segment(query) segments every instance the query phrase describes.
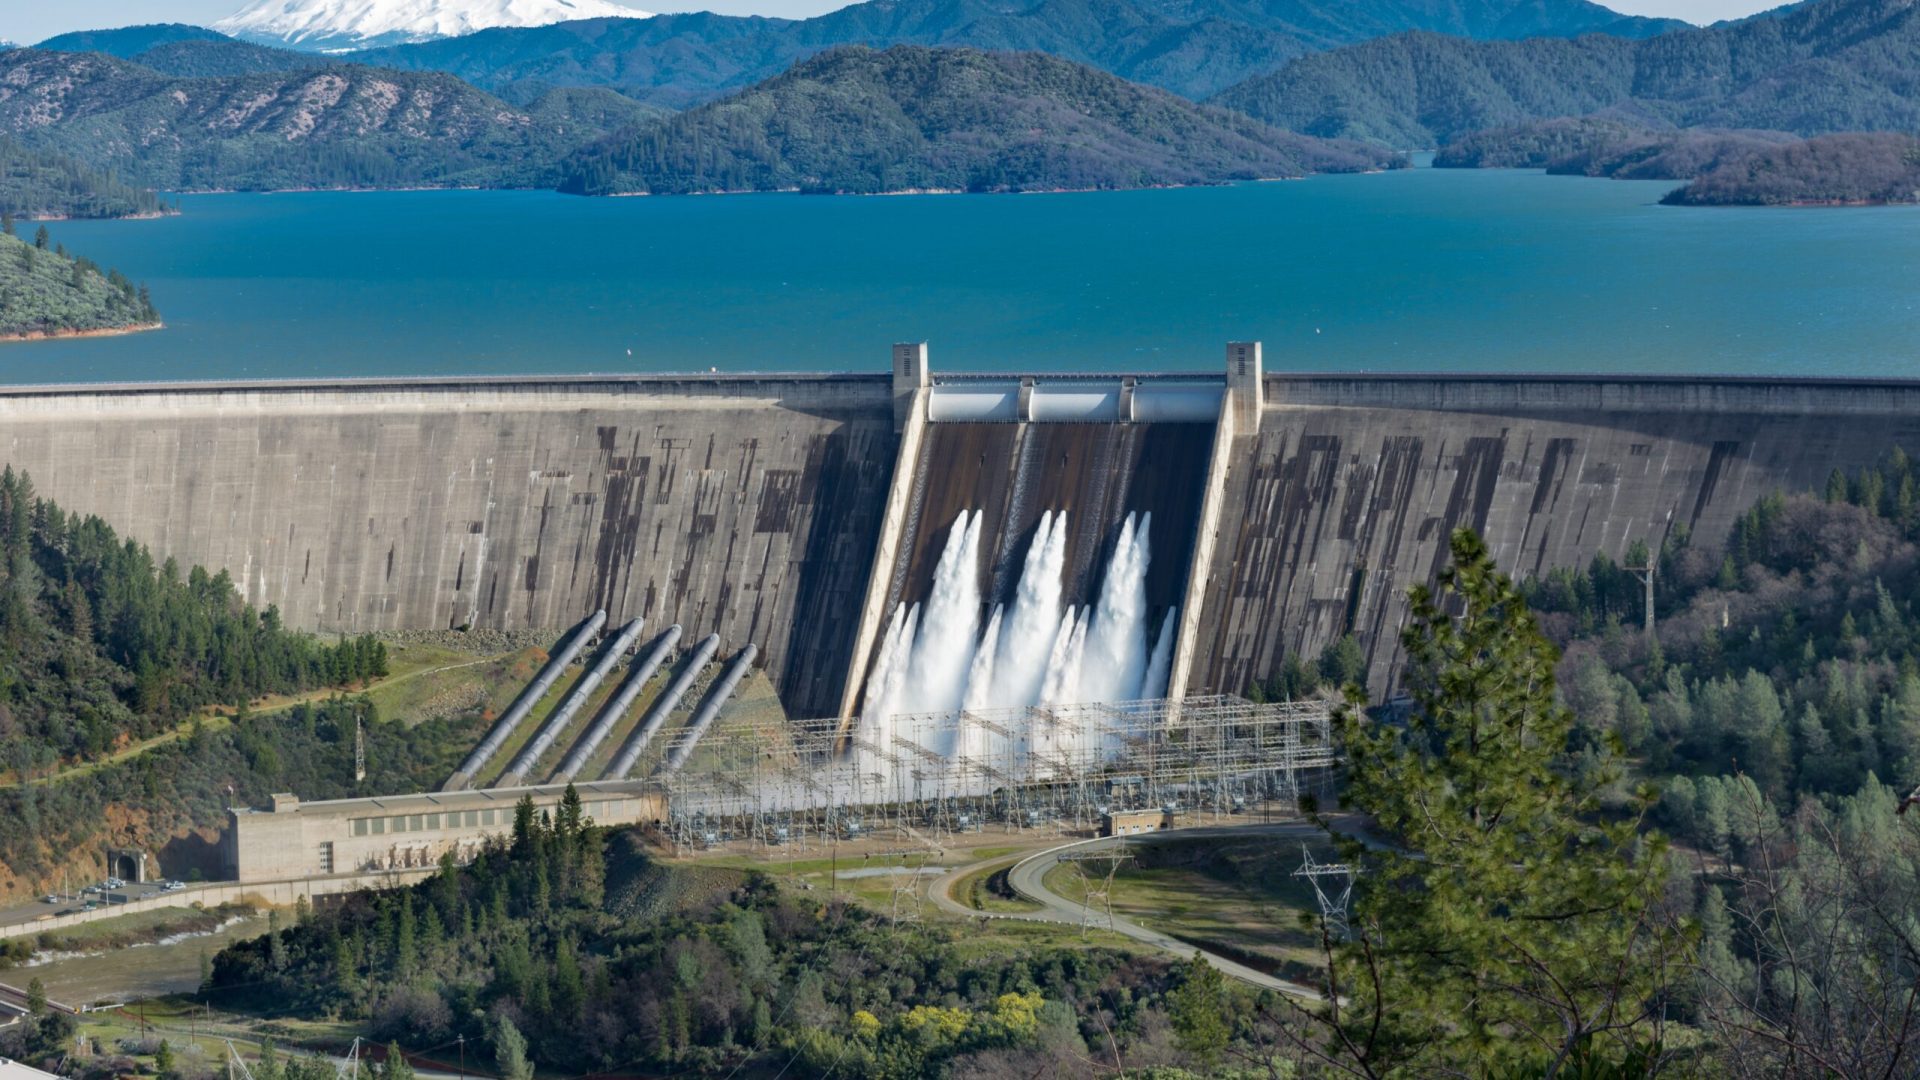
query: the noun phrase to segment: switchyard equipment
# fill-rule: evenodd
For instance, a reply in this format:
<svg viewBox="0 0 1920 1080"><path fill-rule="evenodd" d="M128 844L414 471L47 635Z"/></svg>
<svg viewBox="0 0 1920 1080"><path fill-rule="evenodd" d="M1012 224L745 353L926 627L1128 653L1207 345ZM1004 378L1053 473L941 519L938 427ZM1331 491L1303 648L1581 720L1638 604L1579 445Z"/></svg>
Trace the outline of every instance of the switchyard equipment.
<svg viewBox="0 0 1920 1080"><path fill-rule="evenodd" d="M795 722L779 729L716 727L697 737L699 756L690 758L696 734L690 727L676 736L670 750L690 763L654 778L667 803L670 837L681 847L698 847L724 837L801 845L839 834L855 807L863 828L892 828L906 835L952 835L992 821L1008 828L1097 828L1102 816L1116 809L1159 808L1168 812L1227 817L1265 799L1295 800L1304 789L1322 782L1333 761L1330 703L1315 701L1256 704L1234 695L891 717L886 730L841 735L837 718Z"/></svg>

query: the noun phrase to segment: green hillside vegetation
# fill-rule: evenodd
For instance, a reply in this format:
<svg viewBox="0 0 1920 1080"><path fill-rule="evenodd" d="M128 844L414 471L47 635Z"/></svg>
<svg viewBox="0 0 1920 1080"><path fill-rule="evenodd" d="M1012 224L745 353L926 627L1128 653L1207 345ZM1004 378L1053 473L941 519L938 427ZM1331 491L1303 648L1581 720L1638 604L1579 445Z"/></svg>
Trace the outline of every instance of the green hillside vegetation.
<svg viewBox="0 0 1920 1080"><path fill-rule="evenodd" d="M1804 136L1849 131L1920 129L1920 86L1909 76L1920 62L1920 11L1900 0L1814 0L1760 19L1674 32L1639 42L1595 34L1570 40L1480 42L1426 33L1403 34L1296 59L1277 71L1229 88L1215 100L1274 125L1319 136L1357 138L1401 148L1441 146L1472 132L1547 118L1583 116L1605 110L1667 126L1785 131Z"/></svg>
<svg viewBox="0 0 1920 1080"><path fill-rule="evenodd" d="M154 192L121 183L111 175L87 167L64 155L27 149L12 139L0 134L0 210L17 218L118 218L156 215L173 212Z"/></svg>
<svg viewBox="0 0 1920 1080"><path fill-rule="evenodd" d="M993 4L939 0L873 0L801 20L693 12L642 19L592 19L541 27L493 29L449 40L368 50L352 54L356 60L405 70L444 70L521 103L555 86L606 86L676 109L764 80L823 49L844 45L957 46L999 51L1039 51L1187 96L1200 98L1305 53L1414 29L1479 38L1509 39L1601 33L1643 38L1684 26L1675 20L1630 17L1586 0L1468 0L1440 5L1413 0L1355 0L1335 5L1296 2L1245 4L1224 0L1190 0L1174 5L1150 0L1054 0L1040 4Z"/></svg>
<svg viewBox="0 0 1920 1080"><path fill-rule="evenodd" d="M567 153L614 129L657 115L657 111L607 90L575 90L551 93L519 110L444 74L394 72L348 65L208 78L173 77L104 54L18 49L0 55L0 77L11 91L0 95L0 132L9 132L24 146L61 153L137 184L164 190L342 188L412 186L540 187L554 183L556 163Z"/></svg>
<svg viewBox="0 0 1920 1080"><path fill-rule="evenodd" d="M31 243L18 237L11 215L3 215L0 230L0 339L117 330L156 325L160 319L144 286L137 286L117 270L104 270L86 258L69 256L62 247L51 245L43 225Z"/></svg>
<svg viewBox="0 0 1920 1080"><path fill-rule="evenodd" d="M1666 196L1663 201L1676 205L1759 205L1908 204L1920 202L1920 138L1898 133L1860 133L1831 135L1766 147L1696 172L1693 181Z"/></svg>
<svg viewBox="0 0 1920 1080"><path fill-rule="evenodd" d="M1097 948L982 949L949 924L896 925L856 904L784 891L760 875L656 867L647 861L633 832L607 833L579 817L577 797L544 821L523 801L510 844L412 888L359 895L310 915L303 924L223 951L213 962L212 997L223 1006L274 1015L342 1015L373 1036L406 1047L440 1046L461 1036L489 1072L525 1078L536 1068L553 1074L720 1075L736 1067L751 1075L876 1077L1033 1075L1064 1059L1204 1064L1206 1057L1182 1051L1178 1031L1190 1013L1247 1006L1249 995L1210 984L1211 1000L1180 991L1191 977L1163 961L1134 958ZM663 879L697 874L698 887L677 889Z"/></svg>
<svg viewBox="0 0 1920 1080"><path fill-rule="evenodd" d="M1660 555L1657 581L1658 649L1652 651L1636 632L1644 603L1638 578L1601 556L1585 572L1559 571L1532 585L1532 597L1553 633L1567 641L1568 698L1592 738L1611 732L1655 775L1671 777L1665 809L1676 834L1711 851L1718 843L1719 814L1693 815L1685 794L1742 776L1775 806L1852 794L1874 781L1920 782L1920 499L1920 471L1906 454L1895 451L1882 466L1848 477L1835 474L1823 495L1775 495L1762 500L1741 520L1725 549L1696 547L1682 534L1671 538ZM1624 560L1631 565L1647 553L1638 548Z"/></svg>
<svg viewBox="0 0 1920 1080"><path fill-rule="evenodd" d="M825 53L751 90L609 139L574 159L561 189L578 193L741 191L881 192L911 190L1007 191L1131 187L1212 182L1386 167L1391 157L1355 146L1335 145L1276 131L1077 64L1034 53L1008 54L898 46L882 51L850 46Z"/></svg>
<svg viewBox="0 0 1920 1080"><path fill-rule="evenodd" d="M1788 133L1757 131L1726 131L1704 128L1655 130L1629 122L1592 117L1543 121L1471 134L1454 141L1435 156L1435 167L1472 168L1495 167L1542 168L1552 174L1654 180L1688 179L1767 149L1799 141Z"/></svg>
<svg viewBox="0 0 1920 1080"><path fill-rule="evenodd" d="M385 671L385 647L369 636L331 644L281 627L276 611L256 612L242 603L227 575L156 562L144 547L121 539L99 518L70 515L35 494L27 476L0 471L0 752L10 780L30 779L73 763L104 759L121 746L168 731L210 704L239 708L265 694L358 683ZM254 799L297 776L302 791L345 793L350 781L335 782L350 765L351 720L344 744L337 733L341 716L308 709L267 721L238 723L218 733L202 732L134 758L49 784L9 784L0 795L0 894L44 883L68 860L98 849L91 842L117 823L106 807L116 805L119 825L143 820L141 838L158 849L189 827L214 824L223 818L228 788ZM420 764L401 765L407 785L421 781L409 769L438 767L434 754L415 747ZM392 732L392 741L431 740L432 732ZM322 762L322 744L332 747L333 763Z"/></svg>

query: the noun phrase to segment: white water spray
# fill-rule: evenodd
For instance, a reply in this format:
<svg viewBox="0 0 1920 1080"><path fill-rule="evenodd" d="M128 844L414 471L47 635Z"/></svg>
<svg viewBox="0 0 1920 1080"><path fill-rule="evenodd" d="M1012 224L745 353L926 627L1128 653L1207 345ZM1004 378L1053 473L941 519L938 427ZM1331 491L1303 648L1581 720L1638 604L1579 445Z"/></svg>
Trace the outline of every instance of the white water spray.
<svg viewBox="0 0 1920 1080"><path fill-rule="evenodd" d="M1004 629L986 702L996 706L1025 706L1039 703L1047 662L1061 624L1061 604L1067 533L1066 513L1049 511L1042 514L1027 553L1010 618Z"/></svg>
<svg viewBox="0 0 1920 1080"><path fill-rule="evenodd" d="M1011 607L994 606L983 630L979 556L983 514L964 510L950 528L925 606L898 606L875 658L860 728L874 744L890 749L896 715L1137 700L1165 695L1177 629L1177 611L1167 610L1150 652L1146 578L1150 562L1150 514L1128 515L1121 525L1096 604L1062 607L1068 534L1065 511L1043 512L1028 549ZM1005 749L984 724L959 727L947 754L985 757ZM1093 745L1056 745L1058 736L1035 734L1035 752L1082 756L1100 749ZM874 772L899 767L871 754ZM1081 730L1065 724L1060 732Z"/></svg>
<svg viewBox="0 0 1920 1080"><path fill-rule="evenodd" d="M989 707L992 703L989 698L999 651L998 646L1002 625L1002 607L995 605L969 670L962 710L973 712ZM977 724L966 726L956 732L956 753L977 757L993 748L994 737L982 726Z"/></svg>
<svg viewBox="0 0 1920 1080"><path fill-rule="evenodd" d="M899 712L910 673L908 669L919 615L919 606L902 604L897 607L884 637L867 684L867 695L860 723L860 731L866 741L883 749L890 747L892 735L892 717ZM863 772L887 772L889 765L885 758L873 751L863 751Z"/></svg>
<svg viewBox="0 0 1920 1080"><path fill-rule="evenodd" d="M1098 702L1132 700L1138 693L1147 667L1146 573L1150 558L1148 535L1152 515L1143 513L1138 521L1130 513L1123 523L1086 636L1076 696L1065 700Z"/></svg>
<svg viewBox="0 0 1920 1080"><path fill-rule="evenodd" d="M1169 682L1173 648L1178 628L1177 607L1170 607L1166 613L1141 685L1136 698L1143 700L1159 699L1166 695Z"/></svg>
<svg viewBox="0 0 1920 1080"><path fill-rule="evenodd" d="M907 712L951 712L963 705L967 679L978 636L981 600L977 561L982 513L962 511L955 521L935 573L932 590L921 616L919 631L908 668L911 675L905 691Z"/></svg>

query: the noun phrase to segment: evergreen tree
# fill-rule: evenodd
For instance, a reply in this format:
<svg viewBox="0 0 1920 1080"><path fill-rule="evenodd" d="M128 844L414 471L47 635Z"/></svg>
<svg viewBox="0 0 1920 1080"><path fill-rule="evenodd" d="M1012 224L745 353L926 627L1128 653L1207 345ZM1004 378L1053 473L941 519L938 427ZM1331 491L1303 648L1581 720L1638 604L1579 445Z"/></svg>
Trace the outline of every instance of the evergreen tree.
<svg viewBox="0 0 1920 1080"><path fill-rule="evenodd" d="M1216 1065L1231 1039L1230 1008L1223 975L1197 953L1182 967L1181 982L1168 997L1168 1017L1181 1050L1195 1058L1204 1069L1210 1070Z"/></svg>
<svg viewBox="0 0 1920 1080"><path fill-rule="evenodd" d="M1414 588L1405 644L1415 707L1407 726L1371 722L1351 706L1338 719L1351 777L1345 801L1372 814L1396 846L1374 850L1337 836L1347 862L1360 868L1350 942L1331 943L1327 998L1345 1003L1320 1015L1329 1030L1328 1051L1370 1074L1443 1072L1556 1074L1642 1062L1665 987L1665 970L1686 955L1683 936L1655 914L1668 869L1664 843L1639 831L1654 792L1636 791L1625 816L1599 821L1596 796L1609 776L1570 774L1567 749L1573 720L1553 690L1557 650L1544 638L1522 594L1496 568L1481 538L1465 529L1451 537L1452 564L1438 576L1437 590Z"/></svg>
<svg viewBox="0 0 1920 1080"><path fill-rule="evenodd" d="M495 1062L502 1080L533 1080L533 1066L527 1056L527 1045L524 1037L511 1019L502 1014L495 1022L492 1034L492 1042L495 1054Z"/></svg>

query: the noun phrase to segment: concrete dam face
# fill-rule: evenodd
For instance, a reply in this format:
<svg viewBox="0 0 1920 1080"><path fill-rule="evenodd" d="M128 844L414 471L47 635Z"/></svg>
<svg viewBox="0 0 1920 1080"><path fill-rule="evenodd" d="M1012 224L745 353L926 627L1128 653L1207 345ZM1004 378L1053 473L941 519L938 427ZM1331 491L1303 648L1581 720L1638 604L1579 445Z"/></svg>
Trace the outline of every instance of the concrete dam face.
<svg viewBox="0 0 1920 1080"><path fill-rule="evenodd" d="M790 716L855 717L876 664L914 606L971 656L942 670L964 685L990 631L1012 641L1024 599L1077 611L1087 670L1125 654L1133 688L1160 679L1166 693L1241 692L1292 652L1311 656L1349 630L1368 648L1376 693L1396 679L1406 590L1437 571L1454 526L1481 530L1505 569L1523 577L1661 540L1679 524L1712 543L1762 494L1817 488L1832 469L1868 465L1894 446L1920 447L1920 383L1717 379L1261 375L1257 346L1240 346L1226 376L932 376L923 349L896 353L894 376L631 377L44 388L0 391L0 457L69 510L96 515L158 555L227 571L250 604L278 606L287 623L330 632L470 626L566 630L602 609L611 628L638 617L734 656L751 644ZM1025 641L1069 646L1074 626L1021 623ZM948 559L960 522L972 527L969 551Z"/></svg>
<svg viewBox="0 0 1920 1080"><path fill-rule="evenodd" d="M95 514L160 555L227 571L250 604L278 606L289 624L330 632L459 627L565 629L603 607L614 626L642 614L656 627L683 623L689 641L717 633L728 656L753 641L789 709L822 716L836 709L855 631L848 615L863 593L896 448L884 381L801 377L760 379L410 381L406 383L94 389L0 395L0 455L66 509Z"/></svg>

